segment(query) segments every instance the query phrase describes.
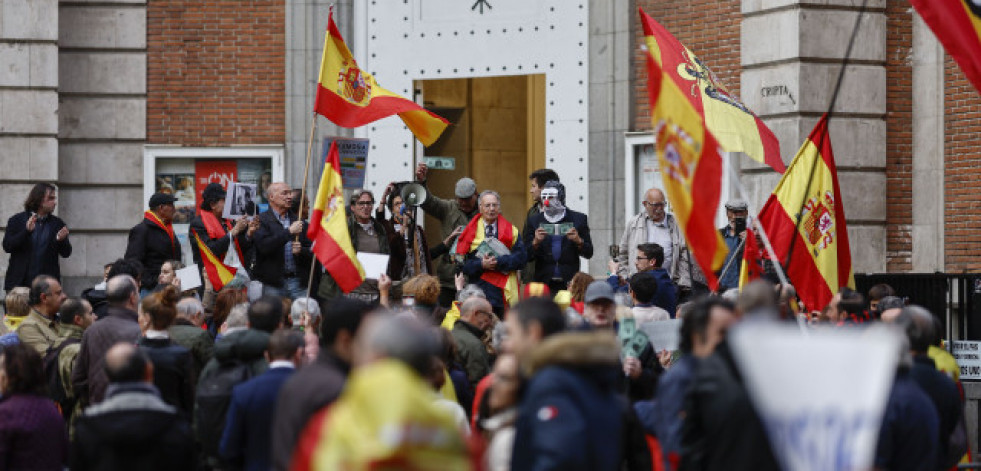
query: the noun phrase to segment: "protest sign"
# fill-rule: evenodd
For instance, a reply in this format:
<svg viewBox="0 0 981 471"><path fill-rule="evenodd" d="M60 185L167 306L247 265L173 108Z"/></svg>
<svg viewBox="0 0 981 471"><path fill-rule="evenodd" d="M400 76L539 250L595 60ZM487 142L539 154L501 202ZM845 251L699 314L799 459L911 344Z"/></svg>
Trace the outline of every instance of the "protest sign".
<svg viewBox="0 0 981 471"><path fill-rule="evenodd" d="M389 255L383 254L357 252L357 258L363 268L366 279L378 279L380 275L386 273L388 265Z"/></svg>
<svg viewBox="0 0 981 471"><path fill-rule="evenodd" d="M842 330L812 332L804 337L798 327L753 320L740 323L729 332L728 341L751 398L769 435L771 445L783 469L802 470L871 469L879 430L900 354L899 333L886 326L872 326L863 330Z"/></svg>
<svg viewBox="0 0 981 471"><path fill-rule="evenodd" d="M671 352L678 350L678 346L680 341L680 333L681 319L671 319L669 320L654 321L639 323L638 329L646 335L656 352L664 350Z"/></svg>
<svg viewBox="0 0 981 471"><path fill-rule="evenodd" d="M198 265L193 264L181 269L175 271L175 274L180 281L180 290L185 291L198 288L202 285L201 270Z"/></svg>
<svg viewBox="0 0 981 471"><path fill-rule="evenodd" d="M369 139L361 138L349 138L332 136L323 138L323 148L316 175L322 175L328 152L332 141L336 141L339 155L343 188L348 189L358 189L364 187L366 163L369 147Z"/></svg>
<svg viewBox="0 0 981 471"><path fill-rule="evenodd" d="M236 182L229 182L227 191L226 202L223 211L222 217L226 219L237 219L244 216L249 217L254 217L257 213L257 194L256 185Z"/></svg>
<svg viewBox="0 0 981 471"><path fill-rule="evenodd" d="M977 380L981 379L981 342L977 341L951 341L951 353L955 359L960 371L960 380Z"/></svg>

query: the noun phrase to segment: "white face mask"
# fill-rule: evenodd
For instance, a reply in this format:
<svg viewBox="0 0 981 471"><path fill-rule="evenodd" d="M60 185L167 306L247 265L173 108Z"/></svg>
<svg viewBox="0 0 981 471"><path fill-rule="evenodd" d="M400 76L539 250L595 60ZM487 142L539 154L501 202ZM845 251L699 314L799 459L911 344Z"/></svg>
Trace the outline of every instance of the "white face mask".
<svg viewBox="0 0 981 471"><path fill-rule="evenodd" d="M565 215L566 209L558 197L558 189L554 188L547 188L542 190L541 194L541 198L544 216L551 223L555 223L561 220Z"/></svg>

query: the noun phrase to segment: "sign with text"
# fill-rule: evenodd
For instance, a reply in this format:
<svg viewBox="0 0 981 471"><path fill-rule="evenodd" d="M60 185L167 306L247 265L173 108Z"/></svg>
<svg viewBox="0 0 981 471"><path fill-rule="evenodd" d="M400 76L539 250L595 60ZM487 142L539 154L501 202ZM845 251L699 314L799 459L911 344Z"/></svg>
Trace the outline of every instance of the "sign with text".
<svg viewBox="0 0 981 471"><path fill-rule="evenodd" d="M951 352L960 370L960 380L981 380L981 341L950 341Z"/></svg>
<svg viewBox="0 0 981 471"><path fill-rule="evenodd" d="M314 177L314 188L316 188L323 173L323 168L332 140L337 142L343 185L344 189L359 189L364 187L366 164L369 147L369 139L338 137L324 137L322 152L317 171Z"/></svg>
<svg viewBox="0 0 981 471"><path fill-rule="evenodd" d="M761 321L743 321L729 332L728 341L751 399L759 413L774 451L783 469L803 471L871 469L879 431L899 358L900 335L886 326L873 326L863 330L816 331L804 336L797 326Z"/></svg>

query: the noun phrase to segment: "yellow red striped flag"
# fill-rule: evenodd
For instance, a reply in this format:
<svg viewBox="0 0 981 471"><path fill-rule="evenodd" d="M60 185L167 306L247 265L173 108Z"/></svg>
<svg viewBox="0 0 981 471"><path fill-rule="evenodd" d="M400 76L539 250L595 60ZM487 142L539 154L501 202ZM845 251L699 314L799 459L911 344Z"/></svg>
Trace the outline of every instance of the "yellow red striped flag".
<svg viewBox="0 0 981 471"><path fill-rule="evenodd" d="M195 231L193 235L201 256L201 260L208 278L214 291L220 291L226 284L232 280L237 272L236 268L228 266L218 259L202 241Z"/></svg>
<svg viewBox="0 0 981 471"><path fill-rule="evenodd" d="M728 250L721 236L714 226L714 216L719 205L723 164L721 156L722 151L712 132L706 125L705 117L692 103L673 78L677 74L665 67L655 31L655 23L641 8L640 13L647 45L648 90L652 111L652 123L655 134L656 151L666 194L690 248L711 289L717 289L718 283L714 273L720 269Z"/></svg>
<svg viewBox="0 0 981 471"><path fill-rule="evenodd" d="M357 259L355 250L351 241L345 210L345 201L336 139L331 144L314 205L307 236L314 243L312 251L344 293L348 293L364 281L365 275L363 268Z"/></svg>
<svg viewBox="0 0 981 471"><path fill-rule="evenodd" d="M841 287L855 288L854 277L844 211L828 129L828 116L824 115L808 137L760 212L758 222L769 238L779 263L786 263L786 273L790 283L796 287L800 298L809 310L822 309ZM760 263L761 251L748 249L745 253L741 271L741 285L753 277L750 270Z"/></svg>
<svg viewBox="0 0 981 471"><path fill-rule="evenodd" d="M682 95L703 118L706 126L724 150L730 152L743 152L758 162L766 164L778 172L784 172L785 166L780 155L779 142L770 129L726 88L706 65L659 23L641 10L641 16L645 34L648 38L648 52L655 57L665 74L683 91Z"/></svg>
<svg viewBox="0 0 981 471"><path fill-rule="evenodd" d="M981 0L910 0L910 2L943 45L947 51L962 69L968 79L977 89L981 91Z"/></svg>
<svg viewBox="0 0 981 471"><path fill-rule="evenodd" d="M358 127L392 115L397 114L419 141L428 146L435 142L449 124L445 119L425 109L414 102L381 87L370 73L363 71L353 58L333 20L332 10L329 17L320 70L314 111L342 127Z"/></svg>

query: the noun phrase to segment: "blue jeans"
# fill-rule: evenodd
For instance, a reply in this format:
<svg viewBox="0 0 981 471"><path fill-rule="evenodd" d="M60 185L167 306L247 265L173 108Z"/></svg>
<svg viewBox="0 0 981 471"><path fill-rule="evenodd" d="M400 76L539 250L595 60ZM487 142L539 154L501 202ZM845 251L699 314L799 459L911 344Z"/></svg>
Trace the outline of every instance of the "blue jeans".
<svg viewBox="0 0 981 471"><path fill-rule="evenodd" d="M264 284L262 291L264 296L269 295L284 297L288 297L294 300L301 297L306 297L306 290L304 286L302 286L299 278L294 277L292 278L284 278L284 286L280 288L275 287Z"/></svg>

